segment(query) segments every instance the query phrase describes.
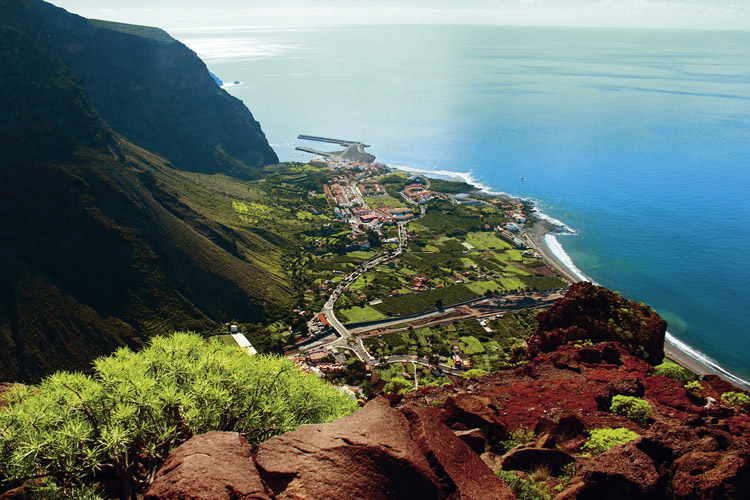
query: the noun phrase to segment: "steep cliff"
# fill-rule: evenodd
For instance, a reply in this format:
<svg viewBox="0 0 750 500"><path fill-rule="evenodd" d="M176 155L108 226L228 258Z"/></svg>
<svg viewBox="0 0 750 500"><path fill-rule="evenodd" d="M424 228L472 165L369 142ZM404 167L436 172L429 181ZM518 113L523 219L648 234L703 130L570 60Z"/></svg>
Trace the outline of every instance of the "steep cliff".
<svg viewBox="0 0 750 500"><path fill-rule="evenodd" d="M268 144L258 122L240 101L219 88L202 61L189 49L159 29L99 21L89 21L46 3L38 2L40 14L48 31L53 52L82 82L94 107L113 129L138 146L164 156L178 169L207 173L223 172L242 177L258 177L257 166L277 162L278 158Z"/></svg>
<svg viewBox="0 0 750 500"><path fill-rule="evenodd" d="M0 256L0 380L32 381L56 369L86 369L92 359L122 345L140 345L145 337L178 329L205 329L228 318L255 322L289 297L289 287L277 264L281 252L276 245L249 231L240 235L194 208L185 192L216 196L173 167L222 171L242 176L257 175L252 165L275 159L248 111L218 88L195 56L177 42L133 35L95 27L87 21L38 1L2 0L0 8ZM123 133L138 130L155 143L168 138L164 159L132 144ZM160 78L183 82L172 98L163 97L154 81ZM123 86L107 83L117 65L127 94ZM143 58L145 71L135 72L136 58ZM223 142L226 130L234 127L238 134ZM154 107L151 122L144 116L149 105ZM70 69L75 65L88 81ZM97 101L109 111L100 112ZM182 121L168 121L168 114ZM237 138L245 133L253 139ZM199 113L211 113L211 120Z"/></svg>

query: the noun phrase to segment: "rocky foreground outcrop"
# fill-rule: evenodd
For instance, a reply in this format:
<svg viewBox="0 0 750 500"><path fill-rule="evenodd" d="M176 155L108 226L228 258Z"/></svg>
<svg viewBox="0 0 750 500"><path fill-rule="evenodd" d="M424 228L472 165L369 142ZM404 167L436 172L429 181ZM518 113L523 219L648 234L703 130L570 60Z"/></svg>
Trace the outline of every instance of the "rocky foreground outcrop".
<svg viewBox="0 0 750 500"><path fill-rule="evenodd" d="M275 437L260 446L253 462L247 443L237 434L215 432L195 437L174 451L148 491L146 500L171 499L356 499L463 499L488 500L514 497L508 486L495 475L470 448L440 421L439 410L413 405L398 411L391 408L387 400L378 397L356 413L329 424L302 426L296 431Z"/></svg>
<svg viewBox="0 0 750 500"><path fill-rule="evenodd" d="M147 499L203 499L209 490L213 498L314 499L501 499L505 498L606 499L746 499L750 490L750 415L746 406L729 404L721 395L738 389L711 375L689 386L656 373L653 362L661 361L665 322L645 306L630 302L606 290L586 283L574 286L552 309L539 315L540 326L520 353L528 357L519 366L444 387L428 387L404 396L391 395L372 400L356 413L330 424L301 426L297 431L275 437L260 446L253 458L239 436L215 434L195 437L174 452L148 492ZM637 418L611 411L613 399L625 396L635 398L650 409L650 414ZM632 440L596 448L590 446L596 429L618 429ZM219 477L209 469L223 469Z"/></svg>
<svg viewBox="0 0 750 500"><path fill-rule="evenodd" d="M746 498L750 487L750 415L719 400L727 384L711 376L701 382L703 397L717 401L705 407L694 406L682 384L654 373L652 366L611 341L586 347L567 345L540 356L522 366L444 387L427 387L413 394L375 398L354 414L329 424L300 426L299 430L275 437L260 446L254 455L238 435L215 433L195 437L174 452L149 489L146 499L260 498L265 499L484 499L515 498L513 491L496 474L512 470L558 499L715 498ZM640 394L652 407L652 417L643 425L609 411L602 403L618 394ZM641 437L597 455L584 452L591 429L619 427L634 431Z"/></svg>

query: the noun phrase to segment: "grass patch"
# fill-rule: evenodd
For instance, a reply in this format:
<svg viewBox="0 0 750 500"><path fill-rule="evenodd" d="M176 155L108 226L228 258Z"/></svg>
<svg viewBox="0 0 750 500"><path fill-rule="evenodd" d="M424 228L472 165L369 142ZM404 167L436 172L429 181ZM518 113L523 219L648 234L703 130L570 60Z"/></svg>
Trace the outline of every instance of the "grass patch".
<svg viewBox="0 0 750 500"><path fill-rule="evenodd" d="M459 338L465 346L464 350L468 354L477 354L484 353L485 349L480 341L476 337L470 336L463 336Z"/></svg>
<svg viewBox="0 0 750 500"><path fill-rule="evenodd" d="M494 232L473 232L466 235L466 242L470 244L478 250L482 251L489 250L504 250L513 248L509 244L496 236Z"/></svg>
<svg viewBox="0 0 750 500"><path fill-rule="evenodd" d="M345 320L345 322L350 323L373 321L386 318L386 316L369 305L361 307L359 306L355 306L351 308L339 311L338 312Z"/></svg>

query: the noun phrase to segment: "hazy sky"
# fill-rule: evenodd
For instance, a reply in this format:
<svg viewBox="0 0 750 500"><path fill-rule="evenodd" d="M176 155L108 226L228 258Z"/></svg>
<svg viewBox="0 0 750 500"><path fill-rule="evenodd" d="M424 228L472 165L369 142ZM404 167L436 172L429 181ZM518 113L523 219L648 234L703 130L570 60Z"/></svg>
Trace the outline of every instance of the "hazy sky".
<svg viewBox="0 0 750 500"><path fill-rule="evenodd" d="M306 0L221 0L211 2L192 0L52 0L54 4L86 17L158 26L169 29L189 27L289 25L327 25L385 23L534 25L728 29L750 30L750 0L386 0L320 0L313 2Z"/></svg>

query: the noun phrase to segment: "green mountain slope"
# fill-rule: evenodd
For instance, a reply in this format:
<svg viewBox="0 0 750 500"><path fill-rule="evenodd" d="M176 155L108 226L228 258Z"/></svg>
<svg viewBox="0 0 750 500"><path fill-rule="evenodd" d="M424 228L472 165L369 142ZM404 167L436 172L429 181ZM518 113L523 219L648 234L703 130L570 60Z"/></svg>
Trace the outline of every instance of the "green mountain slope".
<svg viewBox="0 0 750 500"><path fill-rule="evenodd" d="M36 1L1 0L0 5L0 201L0 355L0 380L34 381L42 375L61 368L80 369L87 367L93 357L111 352L117 345L140 345L149 335L176 329L210 329L225 320L259 321L287 302L291 293L280 263L283 240L270 242L250 230L238 231L214 219L210 207L223 194L197 183L195 176L172 167L192 168L165 149L166 159L134 145L119 124L114 126L96 104L93 90L104 83L84 80L59 57L61 32L66 28L73 38L101 30L82 19ZM232 147L226 146L227 169L220 160L205 169L210 173L218 170L245 177L258 175L256 168L227 153ZM236 110L236 103L211 83L226 105L215 114L218 121L248 120L248 110ZM195 128L181 123L164 124L162 134L175 136L175 143L190 144ZM173 73L186 81L185 87L209 77L204 65L186 69L180 60L180 68ZM196 141L184 154L217 158L215 145ZM130 38L119 40L122 50L147 38L106 30L114 35ZM153 99L151 82L143 81L139 107ZM208 136L222 137L222 127L203 121ZM166 102L153 116L161 116L180 103ZM131 87L149 75L129 75ZM159 48L139 46L142 56ZM175 56L170 52L158 52L163 61ZM51 26L49 11L58 16ZM190 121L190 110L180 109ZM228 180L230 184L242 185L242 181Z"/></svg>

